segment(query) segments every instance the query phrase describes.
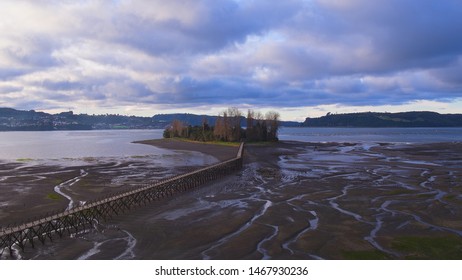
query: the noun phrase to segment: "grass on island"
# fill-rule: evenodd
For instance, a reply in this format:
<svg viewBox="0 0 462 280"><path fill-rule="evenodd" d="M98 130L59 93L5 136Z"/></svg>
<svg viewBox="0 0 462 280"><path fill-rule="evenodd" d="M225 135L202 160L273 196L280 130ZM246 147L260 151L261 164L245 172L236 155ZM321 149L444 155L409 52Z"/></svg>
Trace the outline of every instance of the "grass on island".
<svg viewBox="0 0 462 280"><path fill-rule="evenodd" d="M207 144L217 145L234 147L238 147L240 144L240 142L234 142L216 141L197 141L184 138L165 138L166 140L169 139L175 141L181 141L190 143Z"/></svg>
<svg viewBox="0 0 462 280"><path fill-rule="evenodd" d="M136 141L133 143L138 143L147 144L165 141L174 141L190 143L201 144L219 145L223 146L236 147L237 147L241 144L238 142L233 142L213 141L196 141L184 138L180 138L174 137L176 138L168 138L156 139L148 140Z"/></svg>
<svg viewBox="0 0 462 280"><path fill-rule="evenodd" d="M213 141L198 141L192 140L185 138L176 137L174 138L162 138L165 140L176 141L180 141L192 143L205 144L219 145L224 146L237 147L239 146L241 142L237 142L217 141L219 140ZM271 145L278 142L274 141L256 141L254 142L245 142L246 145L263 146Z"/></svg>
<svg viewBox="0 0 462 280"><path fill-rule="evenodd" d="M231 147L239 147L240 143L241 142L237 142L217 141L219 140L213 141L198 141L189 139L187 138L175 137L173 138L169 138L155 139L149 140L135 141L132 143L151 144L156 142L167 141L174 141L190 143L215 145ZM245 142L246 145L259 146L266 146L275 144L278 141L257 141L255 142Z"/></svg>
<svg viewBox="0 0 462 280"><path fill-rule="evenodd" d="M278 143L278 141L256 141L254 142L246 142L246 145L255 146L270 146Z"/></svg>

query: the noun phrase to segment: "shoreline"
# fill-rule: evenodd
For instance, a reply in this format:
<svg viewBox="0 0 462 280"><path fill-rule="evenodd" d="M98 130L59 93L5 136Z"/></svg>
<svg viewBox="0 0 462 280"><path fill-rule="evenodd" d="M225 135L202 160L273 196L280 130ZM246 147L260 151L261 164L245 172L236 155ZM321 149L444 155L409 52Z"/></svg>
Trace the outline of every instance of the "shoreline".
<svg viewBox="0 0 462 280"><path fill-rule="evenodd" d="M202 142L185 141L181 140L168 138L168 139L162 138L164 139L157 139L137 141L133 142L133 143L149 145L165 149L181 151L189 151L198 152L215 157L220 161L224 161L230 159L235 158L237 154L239 146L231 146L212 143Z"/></svg>

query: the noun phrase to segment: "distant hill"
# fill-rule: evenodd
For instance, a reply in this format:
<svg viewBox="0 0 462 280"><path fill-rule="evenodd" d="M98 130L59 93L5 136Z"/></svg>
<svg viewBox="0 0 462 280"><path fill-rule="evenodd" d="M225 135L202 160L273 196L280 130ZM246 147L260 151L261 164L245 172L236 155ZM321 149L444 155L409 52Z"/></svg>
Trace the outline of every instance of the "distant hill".
<svg viewBox="0 0 462 280"><path fill-rule="evenodd" d="M8 108L0 108L0 131L25 131L48 130L78 130L101 129L162 129L167 127L174 120L178 120L188 125L194 126L201 125L204 117L210 126L214 126L216 122L217 116L189 114L158 114L151 117L144 117L117 115L113 114L99 115L75 114L71 111L57 114L50 114L42 112L19 110ZM329 113L325 116L317 118L307 118L303 123L287 121L281 121L279 126L292 127L302 126L307 127L462 127L462 114L441 114L434 112L421 111L417 112L388 113L372 112L340 114L331 114ZM243 115L241 118L241 126L246 127L246 119Z"/></svg>
<svg viewBox="0 0 462 280"><path fill-rule="evenodd" d="M158 128L150 117L142 117L115 115L108 114L104 115L75 114L71 111L57 114L50 114L31 110L27 111L8 108L0 108L0 131L30 131L53 130L81 130L104 129L117 129Z"/></svg>
<svg viewBox="0 0 462 280"><path fill-rule="evenodd" d="M201 125L204 118L206 118L209 125L214 127L217 116L200 115L190 114L160 114L149 117L127 116L115 114L96 115L80 114L74 114L72 111L55 114L50 114L42 112L19 110L8 108L0 108L0 131L28 131L51 130L80 130L103 129L163 129L170 125L173 120L178 120L188 125L194 126ZM287 122L281 121L280 126L300 126L302 123L294 122ZM245 127L246 123L245 117L241 117L241 125Z"/></svg>
<svg viewBox="0 0 462 280"><path fill-rule="evenodd" d="M117 115L113 114L99 115L75 114L71 111L57 114L50 114L42 112L19 110L8 108L0 108L0 131L26 131L49 130L78 130L101 129L163 129L170 125L173 120L178 120L188 125L194 126L201 125L204 117L210 126L214 126L217 118L216 116L189 114L158 114L151 117L144 117ZM292 127L302 126L307 127L462 127L462 114L441 114L434 112L423 112L384 113L374 112L339 114L331 114L329 113L325 116L317 118L307 118L304 123L285 121L281 121L279 126ZM241 116L241 126L246 127L246 118Z"/></svg>
<svg viewBox="0 0 462 280"><path fill-rule="evenodd" d="M37 112L33 110L28 111L18 110L10 108L0 108L0 117L5 118L14 118L20 120L24 120L38 118L46 116L48 114L41 112Z"/></svg>
<svg viewBox="0 0 462 280"><path fill-rule="evenodd" d="M215 124L217 117L215 116L201 115L182 113L176 113L174 114L158 114L153 116L152 119L155 123L164 124L164 126L171 124L173 120L178 120L184 123L192 126L201 125L203 121L204 117L207 120L208 124L213 126Z"/></svg>
<svg viewBox="0 0 462 280"><path fill-rule="evenodd" d="M435 112L421 111L414 112L390 113L371 112L340 114L331 114L329 113L325 116L317 118L307 118L303 124L306 127L462 127L462 114L440 114Z"/></svg>
<svg viewBox="0 0 462 280"><path fill-rule="evenodd" d="M217 116L202 115L188 114L159 114L152 117L152 118L155 123L163 124L168 125L174 120L178 120L188 125L194 126L198 126L202 125L202 120L206 119L209 125L214 126L217 120ZM303 124L299 122L287 121L281 121L279 126L292 127L298 127ZM241 118L241 126L243 127L247 126L246 119L243 115Z"/></svg>

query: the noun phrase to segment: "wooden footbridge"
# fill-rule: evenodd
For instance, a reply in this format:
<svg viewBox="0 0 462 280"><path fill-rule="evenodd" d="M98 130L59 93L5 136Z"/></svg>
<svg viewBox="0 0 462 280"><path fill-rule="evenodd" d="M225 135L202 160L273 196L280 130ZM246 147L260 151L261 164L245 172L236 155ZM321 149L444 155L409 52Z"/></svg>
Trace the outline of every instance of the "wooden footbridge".
<svg viewBox="0 0 462 280"><path fill-rule="evenodd" d="M136 207L144 205L150 202L188 190L230 174L242 168L244 147L243 143L241 143L236 157L232 159L216 164L185 174L169 178L150 185L137 188L133 190L117 194L110 197L87 203L85 205L76 207L65 211L56 213L37 220L6 228L1 229L0 234L0 250L9 249L11 255L15 244L22 250L29 244L34 248L36 243L39 242L43 244L48 240L68 234L76 233L91 227L100 220L106 220L112 216L122 213Z"/></svg>

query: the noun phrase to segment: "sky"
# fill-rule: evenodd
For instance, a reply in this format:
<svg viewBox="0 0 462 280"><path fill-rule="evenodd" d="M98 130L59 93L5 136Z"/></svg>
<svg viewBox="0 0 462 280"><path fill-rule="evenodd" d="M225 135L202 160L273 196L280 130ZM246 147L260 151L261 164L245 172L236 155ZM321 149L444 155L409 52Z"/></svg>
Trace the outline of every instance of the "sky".
<svg viewBox="0 0 462 280"><path fill-rule="evenodd" d="M101 114L109 113L143 116L165 113L184 113L217 114L229 107L236 107L245 112L250 109L264 112L270 110L279 111L283 120L303 121L307 117L323 116L328 112L339 113L372 111L389 112L430 110L442 113L462 113L462 1L455 0L228 0L0 0L0 107L42 111L53 113L72 110L76 113Z"/></svg>

